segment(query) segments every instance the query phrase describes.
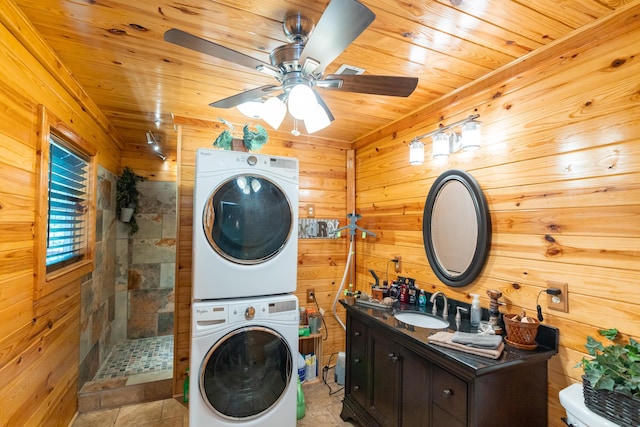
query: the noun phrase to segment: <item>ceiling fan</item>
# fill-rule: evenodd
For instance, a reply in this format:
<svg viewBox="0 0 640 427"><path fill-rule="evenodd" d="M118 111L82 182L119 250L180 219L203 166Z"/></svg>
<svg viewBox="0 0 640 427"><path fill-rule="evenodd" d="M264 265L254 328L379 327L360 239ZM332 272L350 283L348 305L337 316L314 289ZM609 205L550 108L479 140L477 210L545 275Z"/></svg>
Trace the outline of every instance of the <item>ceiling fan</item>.
<svg viewBox="0 0 640 427"><path fill-rule="evenodd" d="M209 104L217 108L241 107L250 103L264 103L260 117L277 130L288 110L295 119L304 121L308 133L312 133L329 125L334 118L329 109L315 89L324 89L389 96L408 97L417 86L418 79L410 77L349 74L336 74L324 75L326 67L334 61L375 19L375 14L356 0L331 0L314 29L314 22L300 14L286 15L283 22L283 30L290 43L276 48L270 54L270 64L218 44L177 29L170 29L164 35L165 41L231 62L273 76L277 81L278 85L267 85L246 91Z"/></svg>

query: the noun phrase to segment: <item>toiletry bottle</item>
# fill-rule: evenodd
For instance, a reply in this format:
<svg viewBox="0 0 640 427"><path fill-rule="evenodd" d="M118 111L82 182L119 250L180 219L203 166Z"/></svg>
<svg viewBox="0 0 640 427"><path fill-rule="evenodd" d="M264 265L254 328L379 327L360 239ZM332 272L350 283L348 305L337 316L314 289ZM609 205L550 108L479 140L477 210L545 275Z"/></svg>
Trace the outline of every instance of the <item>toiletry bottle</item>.
<svg viewBox="0 0 640 427"><path fill-rule="evenodd" d="M183 389L183 402L187 403L188 401L189 403L189 368L187 368L185 372L184 384Z"/></svg>
<svg viewBox="0 0 640 427"><path fill-rule="evenodd" d="M424 290L420 290L418 301L419 306L423 307L426 306L426 295Z"/></svg>
<svg viewBox="0 0 640 427"><path fill-rule="evenodd" d="M481 308L478 294L471 294L473 298L471 306L470 319L471 326L478 327L480 323L481 317Z"/></svg>

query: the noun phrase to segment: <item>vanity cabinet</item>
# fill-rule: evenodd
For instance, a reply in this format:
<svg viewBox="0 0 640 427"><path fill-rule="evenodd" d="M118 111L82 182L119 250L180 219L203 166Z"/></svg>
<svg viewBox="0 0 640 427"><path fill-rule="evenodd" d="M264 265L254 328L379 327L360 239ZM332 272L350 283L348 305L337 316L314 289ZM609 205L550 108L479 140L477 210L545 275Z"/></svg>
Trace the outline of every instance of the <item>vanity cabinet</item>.
<svg viewBox="0 0 640 427"><path fill-rule="evenodd" d="M345 394L341 416L345 420L354 419L363 426L406 427L510 427L519 425L547 427L547 360L555 352L539 353L530 358L522 357L516 360L483 362L478 356L471 356L464 360L456 360L457 355L465 353L435 348L420 337L404 333L388 318L384 320L365 314L360 310L347 308L347 320Z"/></svg>

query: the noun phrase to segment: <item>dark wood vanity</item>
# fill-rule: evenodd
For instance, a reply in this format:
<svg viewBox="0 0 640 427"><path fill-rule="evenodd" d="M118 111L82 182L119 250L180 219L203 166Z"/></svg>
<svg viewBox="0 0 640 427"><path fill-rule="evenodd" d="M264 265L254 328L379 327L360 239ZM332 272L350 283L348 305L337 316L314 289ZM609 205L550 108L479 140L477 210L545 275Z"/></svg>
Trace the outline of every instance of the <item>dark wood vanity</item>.
<svg viewBox="0 0 640 427"><path fill-rule="evenodd" d="M347 312L346 363L345 394L341 416L345 420L354 419L363 426L450 427L547 426L547 360L557 352L558 330L541 324L537 337L538 349L531 351L525 351L506 345L501 357L495 360L428 344L427 339L433 330L409 326L396 320L391 310L384 310L343 303ZM460 329L469 331L469 325L464 321Z"/></svg>

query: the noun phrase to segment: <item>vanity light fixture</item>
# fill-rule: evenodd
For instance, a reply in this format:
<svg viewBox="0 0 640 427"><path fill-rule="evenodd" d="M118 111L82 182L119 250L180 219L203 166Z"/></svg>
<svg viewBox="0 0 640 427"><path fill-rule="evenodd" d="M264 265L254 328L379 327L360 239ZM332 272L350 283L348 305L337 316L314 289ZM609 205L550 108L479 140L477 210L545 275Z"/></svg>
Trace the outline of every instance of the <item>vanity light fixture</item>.
<svg viewBox="0 0 640 427"><path fill-rule="evenodd" d="M146 135L146 139L147 143L153 150L154 154L163 160L163 161L166 160L166 157L162 152L159 145L158 139L151 131L147 131Z"/></svg>
<svg viewBox="0 0 640 427"><path fill-rule="evenodd" d="M424 161L424 145L419 141L430 136L432 137L432 154L433 158L446 157L450 154L460 150L469 151L476 150L481 147L481 123L475 120L479 117L479 114L473 114L467 118L449 125L440 127L436 130L416 137L412 140L409 146L410 150L410 165L421 165ZM458 126L461 128L460 135L452 129Z"/></svg>

